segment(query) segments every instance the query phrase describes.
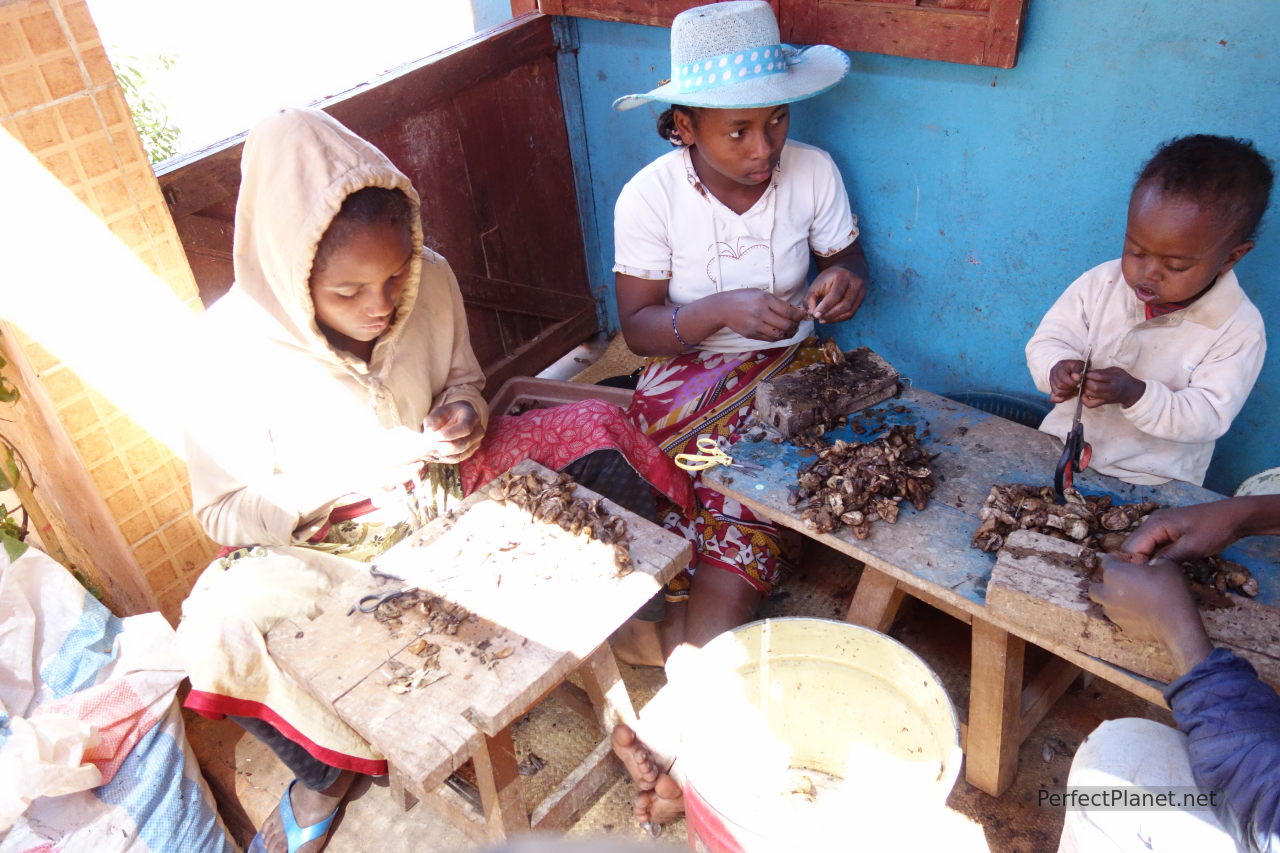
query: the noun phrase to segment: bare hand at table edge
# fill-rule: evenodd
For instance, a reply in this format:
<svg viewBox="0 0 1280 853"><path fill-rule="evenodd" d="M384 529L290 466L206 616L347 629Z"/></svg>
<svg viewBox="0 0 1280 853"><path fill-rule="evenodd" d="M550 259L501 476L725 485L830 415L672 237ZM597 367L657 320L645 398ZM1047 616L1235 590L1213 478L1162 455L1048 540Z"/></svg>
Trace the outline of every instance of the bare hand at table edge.
<svg viewBox="0 0 1280 853"><path fill-rule="evenodd" d="M1280 495L1259 495L1232 498L1190 506L1161 509L1154 513L1133 533L1126 539L1122 547L1124 551L1143 561L1159 557L1176 561L1185 561L1216 554L1237 539L1252 535L1280 534Z"/></svg>
<svg viewBox="0 0 1280 853"><path fill-rule="evenodd" d="M468 457L483 439L484 428L474 407L467 401L456 401L438 407L430 412L424 420L423 431L430 443L425 458L427 462L456 463Z"/></svg>
<svg viewBox="0 0 1280 853"><path fill-rule="evenodd" d="M1128 562L1118 555L1103 555L1102 560L1104 573L1102 582L1090 584L1089 597L1102 607L1107 617L1134 639L1156 641L1166 649L1179 676L1205 659L1214 647L1205 630L1181 566L1171 560L1158 560L1148 563Z"/></svg>

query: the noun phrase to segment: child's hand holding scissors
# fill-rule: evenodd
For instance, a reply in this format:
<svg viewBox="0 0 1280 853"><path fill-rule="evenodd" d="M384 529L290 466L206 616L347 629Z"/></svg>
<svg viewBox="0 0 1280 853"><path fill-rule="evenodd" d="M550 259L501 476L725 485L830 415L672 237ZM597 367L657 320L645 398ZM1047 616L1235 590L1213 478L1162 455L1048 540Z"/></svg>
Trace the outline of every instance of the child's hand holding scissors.
<svg viewBox="0 0 1280 853"><path fill-rule="evenodd" d="M1065 359L1056 363L1050 371L1049 381L1050 385L1050 401L1056 404L1074 398L1081 385L1081 377L1086 363L1079 359Z"/></svg>

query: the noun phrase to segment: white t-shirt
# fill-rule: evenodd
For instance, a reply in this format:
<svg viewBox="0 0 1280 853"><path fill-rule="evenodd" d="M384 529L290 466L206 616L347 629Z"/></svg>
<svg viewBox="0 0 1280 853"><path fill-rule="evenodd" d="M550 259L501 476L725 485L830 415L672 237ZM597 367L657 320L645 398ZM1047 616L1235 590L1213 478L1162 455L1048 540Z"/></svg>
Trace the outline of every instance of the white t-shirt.
<svg viewBox="0 0 1280 853"><path fill-rule="evenodd" d="M802 143L787 141L768 189L752 208L739 216L715 198L699 181L687 147L663 155L641 170L623 187L615 207L615 272L643 279L669 280L668 301L680 307L719 291L752 287L769 291L793 305L801 305L807 286L810 252L828 257L852 245L859 233L839 171L827 152ZM812 320L805 319L794 337L778 342L753 341L724 327L704 340L698 348L709 352L742 352L790 345L812 334Z"/></svg>

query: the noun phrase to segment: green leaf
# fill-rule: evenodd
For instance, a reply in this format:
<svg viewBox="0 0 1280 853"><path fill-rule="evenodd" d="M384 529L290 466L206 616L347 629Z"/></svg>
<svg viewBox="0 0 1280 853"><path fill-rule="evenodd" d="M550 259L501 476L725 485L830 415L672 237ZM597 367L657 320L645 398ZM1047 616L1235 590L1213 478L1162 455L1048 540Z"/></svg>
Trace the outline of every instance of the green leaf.
<svg viewBox="0 0 1280 853"><path fill-rule="evenodd" d="M0 490L6 491L13 488L16 483L20 481L20 472L17 465L13 447L0 438L4 451L4 457L0 467Z"/></svg>
<svg viewBox="0 0 1280 853"><path fill-rule="evenodd" d="M0 544L8 557L10 563L14 562L25 553L29 546L0 530Z"/></svg>

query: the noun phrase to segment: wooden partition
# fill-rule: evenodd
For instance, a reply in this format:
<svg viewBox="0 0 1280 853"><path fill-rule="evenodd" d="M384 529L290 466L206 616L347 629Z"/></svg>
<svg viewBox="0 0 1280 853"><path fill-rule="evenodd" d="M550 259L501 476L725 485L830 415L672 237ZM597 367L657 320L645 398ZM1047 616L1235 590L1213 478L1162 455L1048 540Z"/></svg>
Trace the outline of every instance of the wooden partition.
<svg viewBox="0 0 1280 853"><path fill-rule="evenodd" d="M327 112L381 148L411 179L421 195L425 243L449 259L463 292L474 349L488 377L487 391L491 394L511 375L534 374L598 330L597 310L590 292L568 140L559 90L551 17L530 12L416 64L399 74L320 104ZM233 280L231 256L235 204L243 137L172 164L159 178L207 306L225 292Z"/></svg>

